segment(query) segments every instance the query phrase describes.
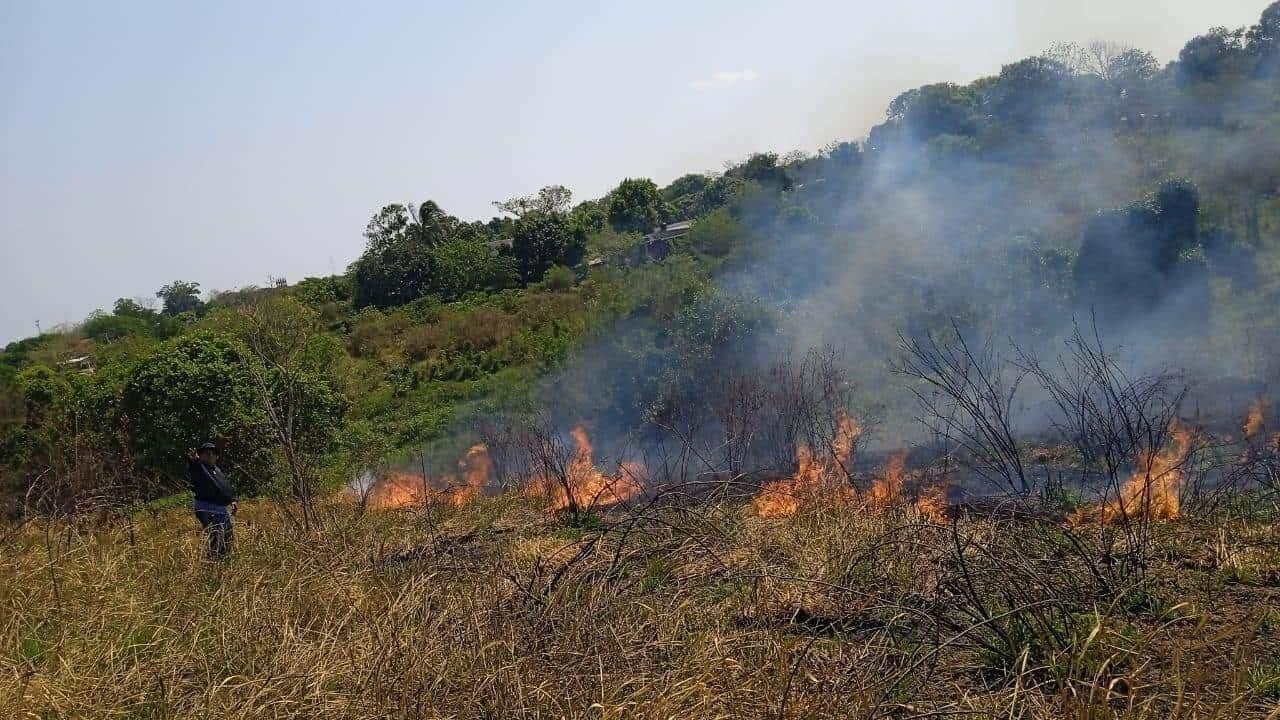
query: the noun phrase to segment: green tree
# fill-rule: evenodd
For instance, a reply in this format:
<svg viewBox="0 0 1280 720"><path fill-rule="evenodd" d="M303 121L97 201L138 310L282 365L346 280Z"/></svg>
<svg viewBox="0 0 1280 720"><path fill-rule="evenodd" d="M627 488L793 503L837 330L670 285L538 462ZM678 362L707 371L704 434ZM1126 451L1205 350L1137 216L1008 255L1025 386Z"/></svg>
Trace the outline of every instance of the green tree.
<svg viewBox="0 0 1280 720"><path fill-rule="evenodd" d="M566 187L559 185L552 185L541 188L536 194L531 195L514 197L504 201L496 201L492 204L502 212L518 217L532 212L566 214L569 210L572 197L572 192Z"/></svg>
<svg viewBox="0 0 1280 720"><path fill-rule="evenodd" d="M649 233L663 221L663 202L657 186L652 180L628 178L622 181L609 195L607 212L610 225L618 232L632 232Z"/></svg>
<svg viewBox="0 0 1280 720"><path fill-rule="evenodd" d="M575 233L566 216L558 213L531 212L519 218L515 225L512 249L522 282L529 283L538 281L552 265L576 266L581 262L585 252L585 237L579 233Z"/></svg>
<svg viewBox="0 0 1280 720"><path fill-rule="evenodd" d="M255 392L247 361L230 337L206 332L199 332L162 343L154 354L141 362L123 389L122 408L128 419L134 448L141 468L157 475L179 478L189 449L210 438L226 447L226 456L257 478L266 476L263 452L269 439L265 419L255 403ZM247 478L241 477L239 484L244 485Z"/></svg>
<svg viewBox="0 0 1280 720"><path fill-rule="evenodd" d="M970 135L976 131L979 99L972 90L950 83L939 83L918 88L901 94L890 103L888 111L889 119L900 124L907 136L917 141L926 141L943 134Z"/></svg>
<svg viewBox="0 0 1280 720"><path fill-rule="evenodd" d="M1224 74L1238 73L1244 69L1247 56L1244 43L1244 33L1242 29L1233 30L1223 27L1215 27L1204 35L1198 36L1187 42L1179 53L1176 65L1176 78L1183 84L1211 81Z"/></svg>
<svg viewBox="0 0 1280 720"><path fill-rule="evenodd" d="M431 281L432 292L445 302L451 302L459 299L468 292L479 290L499 290L515 286L518 281L515 265L509 257L496 255L487 244L477 239L463 239L435 246L432 250L433 275Z"/></svg>
<svg viewBox="0 0 1280 720"><path fill-rule="evenodd" d="M318 477L317 462L340 427L346 404L335 390L332 378L334 367L343 352L335 339L322 333L317 313L289 296L264 296L227 315L225 327L237 336L249 361L245 365L254 393L256 408L265 420L276 451L289 478L289 494L300 503L302 525L307 528L316 521L314 502Z"/></svg>
<svg viewBox="0 0 1280 720"><path fill-rule="evenodd" d="M434 247L470 234L457 219L444 213L435 203L427 201L418 208L396 204L385 206L370 220L365 232L367 243L365 251L351 268L356 307L372 306L387 308L402 305L433 292Z"/></svg>
<svg viewBox="0 0 1280 720"><path fill-rule="evenodd" d="M156 293L156 297L162 300L162 313L173 317L186 312L199 312L203 305L200 299L199 283L184 281L175 281L163 287Z"/></svg>
<svg viewBox="0 0 1280 720"><path fill-rule="evenodd" d="M80 331L85 337L100 343L109 343L133 336L150 336L153 325L140 317L127 315L95 313L81 325Z"/></svg>
<svg viewBox="0 0 1280 720"><path fill-rule="evenodd" d="M754 182L768 189L785 191L791 189L794 183L784 167L779 164L779 156L775 153L754 153L745 162L728 170L725 175L740 178L747 182Z"/></svg>

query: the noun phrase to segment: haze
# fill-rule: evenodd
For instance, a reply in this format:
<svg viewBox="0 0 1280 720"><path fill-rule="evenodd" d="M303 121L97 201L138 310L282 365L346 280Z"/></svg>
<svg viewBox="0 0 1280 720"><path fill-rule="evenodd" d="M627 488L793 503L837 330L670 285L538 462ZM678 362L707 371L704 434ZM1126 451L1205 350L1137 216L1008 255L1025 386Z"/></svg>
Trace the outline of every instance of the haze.
<svg viewBox="0 0 1280 720"><path fill-rule="evenodd" d="M662 184L687 171L712 170L757 150L814 150L831 141L864 136L896 93L927 82L971 80L1060 41L1102 38L1140 46L1169 61L1187 39L1216 25L1239 26L1257 21L1264 0L1127 0L879 3L875 2L654 2L617 8L591 2L486 4L386 2L372 6L349 3L39 3L5 0L0 7L0 243L0 343L74 321L120 297L148 296L169 280L195 280L208 291L341 271L362 251L364 222L382 204L433 199L449 212L473 219L494 215L490 202L556 182L571 187L579 200L601 195L625 176L648 176Z"/></svg>

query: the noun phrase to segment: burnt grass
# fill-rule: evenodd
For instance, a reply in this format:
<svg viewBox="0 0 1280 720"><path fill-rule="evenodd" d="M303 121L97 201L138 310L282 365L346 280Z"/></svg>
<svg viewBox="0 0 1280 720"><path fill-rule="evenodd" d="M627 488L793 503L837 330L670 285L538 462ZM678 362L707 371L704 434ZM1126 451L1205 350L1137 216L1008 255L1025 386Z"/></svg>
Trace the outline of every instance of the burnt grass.
<svg viewBox="0 0 1280 720"><path fill-rule="evenodd" d="M1253 493L1208 515L1160 522L1069 527L1047 513L998 514L967 506L943 522L920 517L909 508L873 512L857 506L808 505L791 518L761 520L739 501L675 497L591 513L590 523L552 514L528 498L498 495L462 509L422 508L370 513L337 501L322 507L320 528L289 529L269 503L249 503L238 518L236 555L224 565L201 560L199 532L183 511L161 511L109 526L57 521L31 523L6 540L0 582L0 713L5 717L407 717L420 718L563 717L834 718L838 717L1241 718L1274 716L1280 696L1280 543L1274 499Z"/></svg>

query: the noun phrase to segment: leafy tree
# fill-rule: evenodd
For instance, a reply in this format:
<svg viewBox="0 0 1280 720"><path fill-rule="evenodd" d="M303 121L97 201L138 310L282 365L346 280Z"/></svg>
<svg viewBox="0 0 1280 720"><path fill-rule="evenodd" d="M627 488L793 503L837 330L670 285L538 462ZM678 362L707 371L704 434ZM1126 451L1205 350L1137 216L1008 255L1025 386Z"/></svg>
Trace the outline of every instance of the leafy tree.
<svg viewBox="0 0 1280 720"><path fill-rule="evenodd" d="M566 216L558 213L546 213L534 212L520 217L516 222L512 248L522 283L537 282L552 265L576 266L581 262L585 253L585 237L573 230Z"/></svg>
<svg viewBox="0 0 1280 720"><path fill-rule="evenodd" d="M662 199L668 202L672 202L682 197L700 194L711 181L706 175L695 173L689 173L678 178L662 189L661 194Z"/></svg>
<svg viewBox="0 0 1280 720"><path fill-rule="evenodd" d="M901 94L890 103L888 114L890 120L900 123L907 136L916 141L926 141L942 134L969 135L975 133L979 99L972 90L950 83L939 83L918 88Z"/></svg>
<svg viewBox="0 0 1280 720"><path fill-rule="evenodd" d="M738 194L747 183L741 176L725 174L711 180L700 194L697 204L697 213L704 213L729 204Z"/></svg>
<svg viewBox="0 0 1280 720"><path fill-rule="evenodd" d="M517 217L533 212L565 214L569 211L572 194L570 190L560 185L545 186L533 195L514 197L504 201L496 201L492 204L501 211Z"/></svg>
<svg viewBox="0 0 1280 720"><path fill-rule="evenodd" d="M346 405L334 388L331 376L335 363L342 353L336 339L321 332L317 313L289 296L263 296L227 314L222 319L225 328L234 334L240 342L257 412L265 419L273 447L288 474L290 495L300 502L302 526L308 527L316 520L313 504L317 476L316 461L340 426Z"/></svg>
<svg viewBox="0 0 1280 720"><path fill-rule="evenodd" d="M1207 34L1196 37L1186 43L1179 54L1176 66L1176 76L1182 84L1211 81L1223 74L1239 73L1243 68L1246 56L1244 42L1244 30L1233 30L1223 27L1217 27L1210 30Z"/></svg>
<svg viewBox="0 0 1280 720"><path fill-rule="evenodd" d="M154 354L142 362L124 387L121 406L128 418L134 447L141 468L152 473L179 478L188 450L209 438L225 446L227 456L256 477L266 477L261 452L269 440L265 420L255 402L255 392L247 361L231 339L223 335L202 332L177 338L162 344Z"/></svg>
<svg viewBox="0 0 1280 720"><path fill-rule="evenodd" d="M330 303L350 300L352 296L352 284L349 277L339 275L324 277L308 277L299 282L294 286L293 291L296 297L309 306L316 307Z"/></svg>
<svg viewBox="0 0 1280 720"><path fill-rule="evenodd" d="M428 201L418 208L396 204L385 206L370 221L365 232L367 243L366 250L351 268L356 307L373 306L385 308L401 305L433 292L433 248L462 236L465 231L457 219L444 213L435 203Z"/></svg>
<svg viewBox="0 0 1280 720"><path fill-rule="evenodd" d="M81 325L80 330L85 337L100 343L107 343L133 336L149 336L152 331L152 324L137 316L99 313L92 316Z"/></svg>
<svg viewBox="0 0 1280 720"><path fill-rule="evenodd" d="M1258 24L1252 27L1247 34L1247 47L1248 53L1257 59L1259 73L1266 74L1280 70L1280 2L1274 2L1265 9Z"/></svg>
<svg viewBox="0 0 1280 720"><path fill-rule="evenodd" d="M784 167L779 164L779 159L777 153L754 153L743 163L734 167L727 171L726 175L737 177L749 182L755 182L765 187L782 191L790 190L794 183Z"/></svg>
<svg viewBox="0 0 1280 720"><path fill-rule="evenodd" d="M1180 268L1191 251L1199 247L1197 224L1200 210L1198 189L1188 180L1176 178L1165 181L1148 199L1123 209L1099 213L1086 227L1074 273L1077 296L1085 305L1096 305L1112 316L1122 317L1148 309L1173 289L1171 280L1187 278Z"/></svg>
<svg viewBox="0 0 1280 720"><path fill-rule="evenodd" d="M559 265L551 267L547 272L544 278L544 283L549 290L560 291L571 289L576 281L576 277L572 269Z"/></svg>
<svg viewBox="0 0 1280 720"><path fill-rule="evenodd" d="M162 287L155 296L163 301L162 311L164 315L175 316L185 312L197 312L202 308L203 304L199 296L199 282L176 281Z"/></svg>
<svg viewBox="0 0 1280 720"><path fill-rule="evenodd" d="M652 180L626 178L609 194L607 214L610 224L615 231L649 233L663 221L663 201L656 185Z"/></svg>
<svg viewBox="0 0 1280 720"><path fill-rule="evenodd" d="M468 292L479 290L499 290L515 286L518 281L515 265L508 256L496 256L487 244L477 239L463 239L435 246L431 251L433 270L431 282L432 292L445 302L451 302L459 299Z"/></svg>
<svg viewBox="0 0 1280 720"><path fill-rule="evenodd" d="M134 299L126 298L118 298L113 305L113 313L118 316L123 316L150 319L154 318L157 313L150 308L144 306Z"/></svg>
<svg viewBox="0 0 1280 720"><path fill-rule="evenodd" d="M687 243L697 251L715 257L723 257L745 244L747 237L747 230L726 208L719 208L695 221L687 236Z"/></svg>
<svg viewBox="0 0 1280 720"><path fill-rule="evenodd" d="M1038 121L1052 114L1055 109L1063 103L1071 74L1070 69L1061 62L1044 56L1036 56L1003 66L1000 74L985 94L985 101L995 119L1023 130L1029 129Z"/></svg>

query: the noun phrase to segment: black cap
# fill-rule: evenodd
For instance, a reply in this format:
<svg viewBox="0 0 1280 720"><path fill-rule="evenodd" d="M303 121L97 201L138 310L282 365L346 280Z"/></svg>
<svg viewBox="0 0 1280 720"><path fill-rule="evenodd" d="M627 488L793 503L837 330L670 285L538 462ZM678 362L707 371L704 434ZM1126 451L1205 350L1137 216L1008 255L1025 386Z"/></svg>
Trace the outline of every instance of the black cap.
<svg viewBox="0 0 1280 720"><path fill-rule="evenodd" d="M211 441L207 441L199 446L199 451L203 452L207 450L211 450L217 453L218 449L216 444Z"/></svg>

